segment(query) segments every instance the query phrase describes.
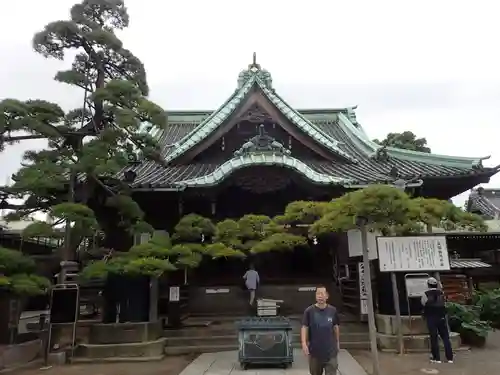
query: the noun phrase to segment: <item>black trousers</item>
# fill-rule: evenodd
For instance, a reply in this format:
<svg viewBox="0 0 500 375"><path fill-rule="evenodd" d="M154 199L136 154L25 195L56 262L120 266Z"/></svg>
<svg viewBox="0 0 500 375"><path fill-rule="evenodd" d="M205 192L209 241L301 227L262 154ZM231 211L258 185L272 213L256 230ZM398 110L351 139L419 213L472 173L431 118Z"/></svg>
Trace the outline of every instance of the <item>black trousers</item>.
<svg viewBox="0 0 500 375"><path fill-rule="evenodd" d="M336 375L338 370L338 359L337 354L328 360L322 360L309 356L309 365L310 375Z"/></svg>
<svg viewBox="0 0 500 375"><path fill-rule="evenodd" d="M451 345L450 336L447 324L446 318L437 316L427 316L426 319L430 337L431 354L433 360L440 361L440 357L439 338L440 336L443 343L446 359L450 361L453 360L453 353Z"/></svg>

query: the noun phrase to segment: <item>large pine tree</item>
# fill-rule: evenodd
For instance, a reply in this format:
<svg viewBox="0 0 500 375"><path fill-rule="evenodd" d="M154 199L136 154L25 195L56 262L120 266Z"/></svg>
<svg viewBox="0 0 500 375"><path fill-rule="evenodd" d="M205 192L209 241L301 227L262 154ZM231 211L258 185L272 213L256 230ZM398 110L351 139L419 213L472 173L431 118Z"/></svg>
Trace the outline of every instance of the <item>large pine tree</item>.
<svg viewBox="0 0 500 375"><path fill-rule="evenodd" d="M151 130L166 125L166 114L160 107L149 100L145 69L140 60L124 47L115 32L129 26L129 16L123 0L84 0L71 8L69 20L51 22L33 38L33 50L47 58L64 59L66 52L75 51L76 55L69 70L56 72L55 80L81 89L83 107L66 112L57 104L38 99L25 101L7 99L0 101L0 151L7 144L26 139L46 139L48 147L41 151L26 151L20 170L12 176L13 185L4 189L10 198L21 198L24 204L14 205L3 199L2 207L15 210L10 217L18 219L39 212L44 212L55 219L51 223L35 222L25 230L25 236L65 237L61 250L62 260L74 260L78 247L84 238L99 232L100 227L93 208L110 206L116 213L121 225L131 231L140 232L152 229L142 220L143 214L138 205L131 199L128 185L116 179L116 174L138 157L160 161L156 143ZM67 231L53 229L59 223L66 223ZM102 197L100 202L95 201L96 197Z"/></svg>

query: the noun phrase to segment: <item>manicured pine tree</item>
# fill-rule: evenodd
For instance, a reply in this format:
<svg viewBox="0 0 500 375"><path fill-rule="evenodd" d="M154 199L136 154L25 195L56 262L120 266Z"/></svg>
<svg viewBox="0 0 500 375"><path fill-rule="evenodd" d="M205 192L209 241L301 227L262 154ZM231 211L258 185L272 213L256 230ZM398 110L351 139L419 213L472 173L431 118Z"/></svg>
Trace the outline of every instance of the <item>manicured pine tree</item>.
<svg viewBox="0 0 500 375"><path fill-rule="evenodd" d="M33 49L44 57L63 60L68 52L76 53L70 69L57 72L54 80L81 89L82 107L65 112L58 104L39 99L24 101L6 98L0 102L0 146L28 139L45 139L48 145L43 151L26 151L20 170L12 176L13 186L3 188L10 198L20 198L24 202L19 205L11 204L12 200L3 199L3 208L14 210L9 219L19 219L41 211L54 218L51 223L35 222L24 231L25 237L64 237L64 243L61 247L61 259L66 260L75 259L77 249L85 238L99 232L100 227L95 209L106 207L113 209L120 226L132 232L153 231L143 220L144 213L131 198L128 184L116 178L118 173L139 158L162 162L154 136L156 129L166 125L166 113L147 98L149 92L144 65L132 52L125 48L116 33L129 26L129 16L123 0L84 0L71 8L69 19L49 23L33 37ZM57 224L66 224L67 231L55 230ZM132 180L133 172L124 175Z"/></svg>

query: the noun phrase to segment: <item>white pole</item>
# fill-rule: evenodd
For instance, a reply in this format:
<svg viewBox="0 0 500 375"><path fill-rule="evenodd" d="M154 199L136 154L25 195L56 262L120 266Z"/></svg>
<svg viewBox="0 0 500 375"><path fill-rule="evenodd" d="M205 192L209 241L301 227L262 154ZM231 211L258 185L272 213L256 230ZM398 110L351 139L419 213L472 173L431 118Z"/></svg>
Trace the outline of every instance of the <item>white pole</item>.
<svg viewBox="0 0 500 375"><path fill-rule="evenodd" d="M373 366L373 375L380 375L380 369L378 353L377 336L374 312L372 287L371 280L371 274L368 250L366 219L360 217L360 225L362 248L366 290L368 298L368 318L370 342Z"/></svg>

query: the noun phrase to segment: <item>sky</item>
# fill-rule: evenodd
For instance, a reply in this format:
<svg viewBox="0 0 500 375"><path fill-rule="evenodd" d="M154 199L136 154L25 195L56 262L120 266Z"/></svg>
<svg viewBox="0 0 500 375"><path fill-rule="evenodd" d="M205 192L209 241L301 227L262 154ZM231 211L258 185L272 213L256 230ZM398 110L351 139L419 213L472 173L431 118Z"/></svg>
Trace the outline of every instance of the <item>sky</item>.
<svg viewBox="0 0 500 375"><path fill-rule="evenodd" d="M294 108L335 108L358 105L357 119L372 138L383 138L390 132L412 131L420 137L425 137L434 153L461 156L491 156L486 166L500 165L498 142L500 118L500 54L498 46L500 27L497 16L500 6L493 1L441 1L331 0L285 1L183 0L179 1L125 0L130 16L130 27L119 35L125 46L141 59L146 66L152 99L166 109L216 109L235 90L238 73L250 64L255 51L259 63L272 74L275 89ZM70 8L77 0L24 0L9 3L8 11L0 12L0 98L43 99L56 102L66 109L82 105L82 92L52 80L56 71L68 67L72 60L58 61L45 59L31 50L31 37L49 22L68 18ZM43 147L43 143L32 141L8 147L0 156L0 183L4 183L18 168L22 153L27 149ZM487 186L500 188L500 176L495 176ZM465 192L454 200L456 204L462 205L469 193Z"/></svg>

